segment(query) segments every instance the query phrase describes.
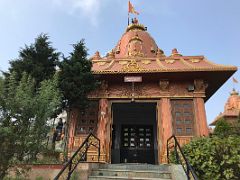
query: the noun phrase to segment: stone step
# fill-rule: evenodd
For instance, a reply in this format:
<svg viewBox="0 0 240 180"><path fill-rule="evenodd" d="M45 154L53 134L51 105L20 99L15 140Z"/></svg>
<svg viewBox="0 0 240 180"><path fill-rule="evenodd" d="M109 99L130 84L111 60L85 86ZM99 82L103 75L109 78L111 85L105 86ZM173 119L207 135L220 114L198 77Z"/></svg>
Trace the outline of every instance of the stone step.
<svg viewBox="0 0 240 180"><path fill-rule="evenodd" d="M133 170L115 169L100 169L96 170L92 170L91 176L103 176L126 177L132 178L134 177L151 178L156 178L171 179L171 173L168 171L162 171L144 170Z"/></svg>
<svg viewBox="0 0 240 180"><path fill-rule="evenodd" d="M99 168L102 169L110 169L127 170L142 170L146 171L144 170L161 171L169 171L169 169L170 165L166 164L158 165L146 164L130 163L123 163L121 164L101 164Z"/></svg>
<svg viewBox="0 0 240 180"><path fill-rule="evenodd" d="M157 178L152 178L136 177L125 177L109 176L89 176L88 180L117 180L115 179L122 180L165 180L167 179Z"/></svg>

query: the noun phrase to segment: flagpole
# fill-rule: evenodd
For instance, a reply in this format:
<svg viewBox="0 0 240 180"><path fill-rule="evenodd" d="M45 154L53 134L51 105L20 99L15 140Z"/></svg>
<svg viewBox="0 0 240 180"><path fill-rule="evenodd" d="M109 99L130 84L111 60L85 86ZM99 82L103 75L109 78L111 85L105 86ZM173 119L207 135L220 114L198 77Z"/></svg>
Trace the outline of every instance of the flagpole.
<svg viewBox="0 0 240 180"><path fill-rule="evenodd" d="M129 5L130 1L128 1L128 27L129 25Z"/></svg>

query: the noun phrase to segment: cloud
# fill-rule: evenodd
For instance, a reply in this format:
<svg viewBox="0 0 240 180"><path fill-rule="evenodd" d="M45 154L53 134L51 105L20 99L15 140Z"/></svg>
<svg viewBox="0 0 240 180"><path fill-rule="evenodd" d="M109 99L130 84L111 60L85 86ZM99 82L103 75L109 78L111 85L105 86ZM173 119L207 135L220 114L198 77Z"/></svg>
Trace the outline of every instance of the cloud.
<svg viewBox="0 0 240 180"><path fill-rule="evenodd" d="M108 0L52 0L53 5L55 5L59 7L65 11L69 14L76 16L84 16L85 18L89 18L91 24L95 26L98 25L99 15L100 15L100 11L103 7L103 3Z"/></svg>

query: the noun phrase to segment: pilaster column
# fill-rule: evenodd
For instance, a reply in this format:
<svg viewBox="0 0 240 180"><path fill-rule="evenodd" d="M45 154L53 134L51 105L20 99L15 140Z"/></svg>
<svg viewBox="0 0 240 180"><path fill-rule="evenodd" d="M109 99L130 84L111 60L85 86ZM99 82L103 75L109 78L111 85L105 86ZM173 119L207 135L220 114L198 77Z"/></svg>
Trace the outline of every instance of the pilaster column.
<svg viewBox="0 0 240 180"><path fill-rule="evenodd" d="M158 106L158 158L160 163L166 163L167 161L167 156L166 158L167 153L166 148L167 144L167 140L173 133L172 121L171 108L170 99L168 98L163 98L159 101Z"/></svg>
<svg viewBox="0 0 240 180"><path fill-rule="evenodd" d="M69 121L70 119L69 126L68 141L68 149L71 150L73 149L74 143L74 138L75 132L77 121L78 113L78 109L74 108L75 109L71 109L69 113Z"/></svg>
<svg viewBox="0 0 240 180"><path fill-rule="evenodd" d="M206 115L205 106L203 98L196 97L198 98L194 98L194 104L195 114L196 128L195 126L196 130L196 135L199 136L208 136L209 134L209 130L208 128Z"/></svg>
<svg viewBox="0 0 240 180"><path fill-rule="evenodd" d="M104 98L105 99L100 99L99 104L99 116L97 128L97 136L100 140L100 144L101 158L100 160L105 162L109 162L109 156L110 152L109 145L110 133L108 132L110 128L107 126L111 124L109 122L108 105L108 100Z"/></svg>

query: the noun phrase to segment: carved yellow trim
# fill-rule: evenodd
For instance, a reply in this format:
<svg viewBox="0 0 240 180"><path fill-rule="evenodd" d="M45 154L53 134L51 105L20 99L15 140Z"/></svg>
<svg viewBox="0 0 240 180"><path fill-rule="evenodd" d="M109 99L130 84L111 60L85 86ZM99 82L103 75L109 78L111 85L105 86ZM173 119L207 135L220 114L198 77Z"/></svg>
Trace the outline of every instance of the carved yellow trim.
<svg viewBox="0 0 240 180"><path fill-rule="evenodd" d="M128 72L139 71L143 69L143 68L140 67L138 63L137 63L135 59L132 59L129 63L123 66L122 70Z"/></svg>
<svg viewBox="0 0 240 180"><path fill-rule="evenodd" d="M141 64L142 63L146 65L151 64L151 60L141 60Z"/></svg>
<svg viewBox="0 0 240 180"><path fill-rule="evenodd" d="M189 60L193 63L197 63L200 62L200 59L191 59Z"/></svg>
<svg viewBox="0 0 240 180"><path fill-rule="evenodd" d="M145 55L145 54L139 51L134 51L132 52L128 52L128 56L131 57L138 57L136 56L140 57L144 57Z"/></svg>
<svg viewBox="0 0 240 180"><path fill-rule="evenodd" d="M167 68L161 63L160 59L156 59L157 64L162 68Z"/></svg>
<svg viewBox="0 0 240 180"><path fill-rule="evenodd" d="M230 68L235 67L237 71L237 67L236 66L226 65L217 64L210 61L206 59L203 60L210 64L216 66L224 68Z"/></svg>
<svg viewBox="0 0 240 180"><path fill-rule="evenodd" d="M205 98L206 96L202 94L198 94L200 95L191 95L193 96L187 95L172 95L174 96L170 95L161 95L155 96L157 95L153 96L135 96L134 99L150 99L165 98L177 99L177 98L181 99L182 98L197 98L195 97ZM99 99L103 98L112 99L132 99L132 96L88 96L89 99Z"/></svg>
<svg viewBox="0 0 240 180"><path fill-rule="evenodd" d="M216 67L210 68L203 67L205 68L200 68L196 67L187 69L183 69L167 68L157 61L159 66L162 66L162 69L135 69L135 72L140 73L148 73L165 72L192 72L205 71L209 72L210 71L236 71L238 67L232 66L220 68ZM128 72L122 69L123 70L115 71L109 70L93 71L93 74L118 74L127 73L131 73L130 71Z"/></svg>
<svg viewBox="0 0 240 180"><path fill-rule="evenodd" d="M113 60L109 63L108 67L104 68L107 69L108 69L112 67L114 63L114 60Z"/></svg>
<svg viewBox="0 0 240 180"><path fill-rule="evenodd" d="M119 61L118 63L121 65L125 65L129 62L127 61Z"/></svg>
<svg viewBox="0 0 240 180"><path fill-rule="evenodd" d="M106 62L103 61L101 62L97 62L97 65L99 66L103 66L108 62L104 61Z"/></svg>
<svg viewBox="0 0 240 180"><path fill-rule="evenodd" d="M173 59L167 59L164 61L168 64L172 64L176 61Z"/></svg>
<svg viewBox="0 0 240 180"><path fill-rule="evenodd" d="M189 63L185 60L182 58L180 58L180 62L181 62L187 66L193 68L195 68L195 66Z"/></svg>

